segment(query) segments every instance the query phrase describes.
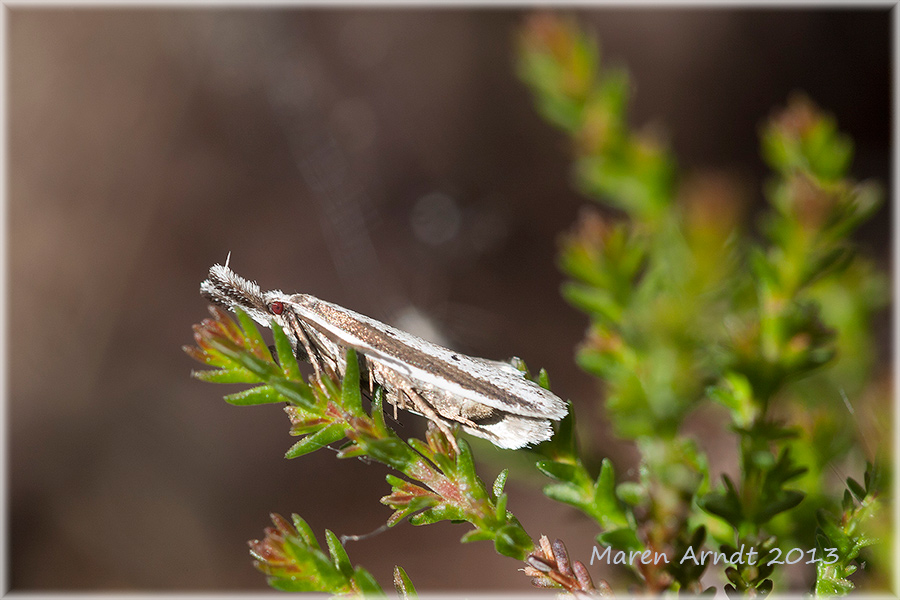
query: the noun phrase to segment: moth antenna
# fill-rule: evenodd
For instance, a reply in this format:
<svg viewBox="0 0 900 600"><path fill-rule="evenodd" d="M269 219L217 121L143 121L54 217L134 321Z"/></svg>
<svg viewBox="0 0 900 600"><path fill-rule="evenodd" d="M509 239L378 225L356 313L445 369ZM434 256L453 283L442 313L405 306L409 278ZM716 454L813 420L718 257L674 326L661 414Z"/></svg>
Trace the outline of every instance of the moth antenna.
<svg viewBox="0 0 900 600"><path fill-rule="evenodd" d="M386 523L368 533L356 535L343 535L339 537L340 542L342 546L345 546L347 541L360 541L380 534L389 529L391 527ZM407 520L430 509L431 508L424 508L410 514L406 519Z"/></svg>
<svg viewBox="0 0 900 600"><path fill-rule="evenodd" d="M342 535L339 539L342 546L345 546L348 541L358 541L373 537L382 533L390 527L386 524L385 524L368 533L356 535Z"/></svg>
<svg viewBox="0 0 900 600"><path fill-rule="evenodd" d="M224 265L226 269L230 267L229 266L231 252L230 250L227 254L225 263Z"/></svg>

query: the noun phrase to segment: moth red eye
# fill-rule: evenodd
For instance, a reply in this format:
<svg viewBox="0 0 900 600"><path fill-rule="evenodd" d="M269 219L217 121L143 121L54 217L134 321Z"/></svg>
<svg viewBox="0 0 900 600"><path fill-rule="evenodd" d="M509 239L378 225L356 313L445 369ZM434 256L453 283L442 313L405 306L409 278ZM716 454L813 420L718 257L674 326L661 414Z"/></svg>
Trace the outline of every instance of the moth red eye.
<svg viewBox="0 0 900 600"><path fill-rule="evenodd" d="M276 315L282 314L284 310L284 306L282 302L278 301L273 301L270 306L271 311Z"/></svg>

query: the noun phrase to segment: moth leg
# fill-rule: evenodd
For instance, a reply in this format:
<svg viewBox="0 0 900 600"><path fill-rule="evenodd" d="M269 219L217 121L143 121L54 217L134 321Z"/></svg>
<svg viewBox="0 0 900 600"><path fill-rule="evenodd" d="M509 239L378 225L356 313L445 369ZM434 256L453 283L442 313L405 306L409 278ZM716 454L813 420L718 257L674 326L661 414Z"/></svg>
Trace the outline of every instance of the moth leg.
<svg viewBox="0 0 900 600"><path fill-rule="evenodd" d="M479 426L473 421L463 416L454 417L454 420L460 423L468 426L474 429L478 429Z"/></svg>
<svg viewBox="0 0 900 600"><path fill-rule="evenodd" d="M398 390L402 387L402 382L394 372L379 362L367 358L370 372L370 386L373 379L385 389L385 394L386 400L393 406L393 417L394 421L398 421L398 408L406 409L406 398L404 394Z"/></svg>
<svg viewBox="0 0 900 600"><path fill-rule="evenodd" d="M292 312L289 316L288 321L293 331L297 338L301 343L314 369L315 375L318 382L322 383L322 369L320 366L318 357L313 351L311 344L298 318Z"/></svg>
<svg viewBox="0 0 900 600"><path fill-rule="evenodd" d="M446 422L423 397L409 385L401 385L400 388L403 393L411 402L416 409L424 416L434 423L445 435L456 453L459 454L459 448L453 432Z"/></svg>
<svg viewBox="0 0 900 600"><path fill-rule="evenodd" d="M339 369L340 367L336 367L329 361L320 359L322 369L333 379L343 379L343 375L339 376L335 369Z"/></svg>

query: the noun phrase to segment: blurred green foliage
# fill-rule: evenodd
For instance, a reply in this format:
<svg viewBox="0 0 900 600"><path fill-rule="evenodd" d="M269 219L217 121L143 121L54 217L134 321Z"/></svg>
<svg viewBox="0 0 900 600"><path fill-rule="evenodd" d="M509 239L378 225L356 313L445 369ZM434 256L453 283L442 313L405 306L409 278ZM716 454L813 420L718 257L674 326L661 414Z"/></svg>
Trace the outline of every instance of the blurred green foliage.
<svg viewBox="0 0 900 600"><path fill-rule="evenodd" d="M635 442L641 454L640 479L615 484L612 466L605 458L596 480L587 471L571 434L566 449L537 467L556 482L545 489L547 496L579 508L599 525L598 543L626 551L648 549L672 554L705 543L726 552L742 546L813 549L824 538L837 545L841 567L817 566L816 593L844 593L853 587L843 578L859 547L868 543L853 527L840 528L820 511L840 507L841 492L829 480L830 470L883 457L890 435L883 418L860 420L859 414L887 412L887 393L877 377L872 318L888 301L887 277L859 252L850 234L879 208L882 196L879 187L849 179L853 142L839 131L834 120L799 95L761 129L762 155L774 173L764 189L770 206L758 232L743 230L741 198L718 179L680 179L670 149L651 131L633 131L628 124L629 79L624 70L604 67L597 42L572 22L542 13L526 23L519 40L519 74L532 90L538 112L572 140L574 186L608 210L586 210L560 250L560 266L570 278L561 291L568 301L589 316L590 328L577 354L578 364L603 382L605 410L618 436ZM738 465L716 483L711 477L704 452L683 430L688 416L709 413L714 404L726 408ZM702 591L699 580L705 568L633 566L644 592L672 590ZM726 568L728 593L764 595L787 580L781 569L743 565ZM877 486L865 490L865 510L844 505L840 524L887 514Z"/></svg>

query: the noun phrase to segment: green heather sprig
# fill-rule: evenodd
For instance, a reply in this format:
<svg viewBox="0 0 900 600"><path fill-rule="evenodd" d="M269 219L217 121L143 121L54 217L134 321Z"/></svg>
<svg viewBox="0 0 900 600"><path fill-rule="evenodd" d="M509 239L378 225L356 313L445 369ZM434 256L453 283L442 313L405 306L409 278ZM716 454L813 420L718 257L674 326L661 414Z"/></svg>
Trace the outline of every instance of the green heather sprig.
<svg viewBox="0 0 900 600"><path fill-rule="evenodd" d="M353 567L339 539L333 532L326 530L328 556L322 551L311 529L304 520L297 515L292 516L293 525L278 514L270 515L275 526L265 529L266 537L263 541L255 540L249 542L256 567L268 576L268 582L273 588L283 591L306 592L326 592L344 595L384 595L383 591L369 572L360 567Z"/></svg>
<svg viewBox="0 0 900 600"><path fill-rule="evenodd" d="M879 498L886 485L886 475L878 464L869 463L865 472L863 485L851 478L846 479L847 486L842 499L840 516L836 516L824 509L820 509L818 516L817 543L816 547L821 557L829 559L827 549L834 548L837 559L833 564L826 564L832 560L822 560L817 566L816 594L827 596L844 595L855 587L847 578L857 570L856 562L862 549L882 541L874 537L877 532L887 532L885 508Z"/></svg>
<svg viewBox="0 0 900 600"><path fill-rule="evenodd" d="M538 468L557 482L544 488L547 496L580 509L599 525L598 543L628 552L650 550L675 556L708 542L729 555L744 544L765 552L777 546L814 548L815 512L833 502L826 480L831 463L849 456L861 458L861 446L852 429L838 425L850 417L842 403L845 392L863 394L873 369L872 317L888 298L884 275L859 253L849 235L876 211L882 199L877 185L854 183L848 176L853 143L836 129L835 121L798 95L761 130L763 155L776 175L765 189L772 208L763 216L761 243L742 227L738 197L726 186L679 175L674 157L656 131L629 127L627 105L631 89L626 71L602 64L598 43L571 21L544 13L528 20L518 41L519 74L532 92L538 112L571 139L574 185L607 211L584 211L574 232L562 241L560 267L571 279L561 289L567 300L591 319L588 333L577 353L578 364L603 382L606 412L617 435L634 441L642 456L639 480L616 483L611 463L605 458L595 479L570 434ZM740 477L724 476L718 487L711 481L705 455L682 429L686 418L715 404L726 408L737 444ZM645 592L699 591L704 567L631 565ZM774 588L780 574L774 568L735 564L725 570L727 592L765 595Z"/></svg>
<svg viewBox="0 0 900 600"><path fill-rule="evenodd" d="M295 458L347 438L338 453L338 458L365 457L384 463L406 477L386 476L392 492L380 501L394 510L387 523L391 526L407 518L413 525L423 525L445 520L469 522L474 527L463 536L462 541L491 540L498 553L523 561L535 544L506 506L508 496L503 492L507 471L502 472L489 490L477 475L469 444L460 438L458 454L439 428L429 426L425 441L414 439L404 441L386 426L382 410L384 391L376 387L369 412L363 407L357 356L352 349L347 352L347 370L342 382L326 378L304 381L286 336L277 324L272 324L277 360L271 354L253 321L238 309L239 326L219 308L210 307L213 317L194 327L197 346L184 348L189 355L214 369L193 372L194 377L208 382L258 384L248 389L224 397L227 402L239 406L284 403L291 423L291 434L302 438L287 451L286 458ZM299 569L308 574L310 565L319 570L308 577L318 581L320 591L340 592L353 584L344 559L329 546L335 567L345 576L340 586L330 587L341 578L328 576L312 536L295 516L295 528L303 534L299 537L277 517L275 534L292 542L268 545L291 550L255 554L261 569L275 577L272 585L283 589L304 578L289 574ZM267 558L276 554L279 560L269 565ZM306 548L301 554L295 548Z"/></svg>

